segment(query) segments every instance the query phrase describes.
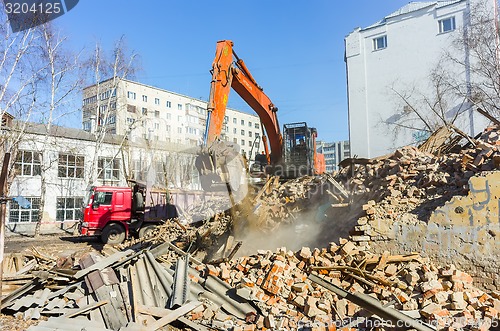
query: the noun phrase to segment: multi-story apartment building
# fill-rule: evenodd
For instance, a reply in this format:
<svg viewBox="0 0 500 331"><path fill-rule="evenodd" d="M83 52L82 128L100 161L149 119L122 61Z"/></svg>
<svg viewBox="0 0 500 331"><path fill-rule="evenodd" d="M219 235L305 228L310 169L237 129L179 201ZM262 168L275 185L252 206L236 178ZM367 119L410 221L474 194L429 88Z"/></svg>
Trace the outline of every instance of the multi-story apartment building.
<svg viewBox="0 0 500 331"><path fill-rule="evenodd" d="M317 152L322 153L325 157L326 170L329 174L339 170L339 163L343 160L350 157L350 145L348 140L343 141L331 142L317 141Z"/></svg>
<svg viewBox="0 0 500 331"><path fill-rule="evenodd" d="M187 96L128 80L122 79L109 79L98 84L87 87L83 90L83 103L82 122L84 131L93 132L100 129L104 129L109 133L128 136L131 140L142 138L175 148L200 145L205 131L207 112L207 102ZM245 155L250 158L250 151L255 155L260 149L261 124L258 116L229 108L226 112L225 122L221 138L238 144Z"/></svg>
<svg viewBox="0 0 500 331"><path fill-rule="evenodd" d="M431 71L436 68L447 52L452 52L467 65L468 53L467 47L460 49L454 45L464 33L466 25L470 25L470 10L476 5L489 6L491 14L496 12L496 0L456 0L452 1L434 1L412 2L388 15L378 22L365 28L357 28L345 38L345 57L347 72L348 92L349 128L351 154L361 157L373 157L389 153L399 147L410 144L417 144L426 138L429 134L410 107L417 107L423 117L431 116L432 112L417 104L409 105L401 97L414 97L427 96L430 101L436 92L430 81ZM482 116L474 112L469 104L464 102L464 97L451 100L444 112L447 118L453 118L456 114L460 114L455 122L456 126L473 136L483 129L487 122ZM467 83L471 78L471 73L458 64L454 64L450 64L458 73L455 78ZM417 120L408 122L410 114Z"/></svg>

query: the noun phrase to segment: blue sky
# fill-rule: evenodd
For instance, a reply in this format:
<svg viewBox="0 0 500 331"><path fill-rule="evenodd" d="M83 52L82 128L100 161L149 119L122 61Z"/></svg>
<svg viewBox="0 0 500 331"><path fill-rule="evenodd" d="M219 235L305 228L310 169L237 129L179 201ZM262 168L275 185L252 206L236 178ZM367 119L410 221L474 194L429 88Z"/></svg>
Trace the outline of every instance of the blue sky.
<svg viewBox="0 0 500 331"><path fill-rule="evenodd" d="M79 4L67 14L56 20L56 24L68 35L71 47L77 49L92 49L97 41L110 51L114 42L124 35L127 41L128 48L140 54L142 70L136 78L143 83L198 98L207 99L209 92L210 76L209 72L213 59L216 41L226 39L233 40L235 52L244 60L257 81L279 109L278 115L281 124L303 121L318 129L320 139L328 141L348 139L348 124L344 51L344 37L356 27L368 26L406 4L409 0L352 0L348 1L320 0L301 1L291 0L204 1L182 0L146 1L102 0L80 0ZM230 96L229 106L243 111L253 112L233 91Z"/></svg>

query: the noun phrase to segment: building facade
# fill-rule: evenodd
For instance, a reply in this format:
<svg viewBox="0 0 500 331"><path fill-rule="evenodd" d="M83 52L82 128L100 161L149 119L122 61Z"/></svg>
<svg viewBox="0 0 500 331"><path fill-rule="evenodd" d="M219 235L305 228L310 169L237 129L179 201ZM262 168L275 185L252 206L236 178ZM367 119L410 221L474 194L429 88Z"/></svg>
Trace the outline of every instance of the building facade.
<svg viewBox="0 0 500 331"><path fill-rule="evenodd" d="M120 135L106 135L102 140L94 134L83 130L53 126L49 128L46 125L14 121L9 125L2 126L0 130L1 146L13 146L10 163L12 170L9 175L8 186L8 197L6 229L11 232L32 234L37 220L43 193L45 198L41 231L46 233L64 230L72 231L82 217L82 209L89 187L96 185L128 186L128 180L140 180L160 189L167 188L177 191L196 192L200 189L198 173L194 165L195 154L181 148L177 151L168 150L163 144L155 144L140 137L133 142Z"/></svg>
<svg viewBox="0 0 500 331"><path fill-rule="evenodd" d="M332 173L339 170L339 163L343 160L350 157L350 144L348 140L343 141L331 142L317 141L317 152L323 154L325 158L326 170L327 173Z"/></svg>
<svg viewBox="0 0 500 331"><path fill-rule="evenodd" d="M138 138L154 141L175 149L179 146L192 147L200 145L204 136L207 114L207 102L172 92L125 79L110 79L99 84L87 87L83 91L83 100L82 123L84 131L93 132L101 129L109 133L127 136L132 141ZM242 153L249 157L251 152L255 155L260 149L261 124L258 116L227 108L225 122L221 139L239 144Z"/></svg>
<svg viewBox="0 0 500 331"><path fill-rule="evenodd" d="M401 146L412 144L418 144L428 137L429 132L412 110L418 110L425 119L433 115L415 100L424 95L429 97L436 93L435 88L429 81L432 70L439 67L440 62L446 52L457 52L457 48L453 46L463 32L469 21L470 8L474 6L474 2L481 2L491 7L491 13L495 12L496 0L456 0L454 1L437 1L411 2L378 22L368 27L355 29L345 39L345 56L348 86L349 131L351 146L351 154L369 158L386 154ZM455 125L473 137L488 124L482 116L474 112L469 104L464 102L464 98L451 100L443 112L447 119L456 118ZM468 83L471 78L470 74L461 67L455 68L458 73L455 78ZM466 46L463 54L454 54L457 58L464 59L466 65L468 56Z"/></svg>

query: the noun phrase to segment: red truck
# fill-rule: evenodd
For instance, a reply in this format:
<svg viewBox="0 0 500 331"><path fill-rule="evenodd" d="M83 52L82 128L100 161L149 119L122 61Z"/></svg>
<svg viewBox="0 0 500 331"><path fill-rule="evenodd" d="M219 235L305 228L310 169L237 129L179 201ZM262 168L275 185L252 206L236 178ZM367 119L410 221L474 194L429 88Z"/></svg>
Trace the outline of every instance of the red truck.
<svg viewBox="0 0 500 331"><path fill-rule="evenodd" d="M155 226L171 219L178 217L176 206L170 203L170 199L169 194L165 191L147 191L144 185L135 184L132 188L128 187L98 186L91 188L88 193L87 203L84 207L84 216L79 228L80 234L84 236L100 236L102 242L112 244L118 244L124 241L128 237L132 235L137 235L141 237L153 230Z"/></svg>

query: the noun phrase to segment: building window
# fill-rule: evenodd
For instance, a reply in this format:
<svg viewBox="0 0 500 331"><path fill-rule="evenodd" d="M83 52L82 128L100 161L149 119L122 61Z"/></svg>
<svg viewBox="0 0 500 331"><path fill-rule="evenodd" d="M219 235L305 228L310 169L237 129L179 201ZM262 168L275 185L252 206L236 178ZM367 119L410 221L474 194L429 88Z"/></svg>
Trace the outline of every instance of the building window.
<svg viewBox="0 0 500 331"><path fill-rule="evenodd" d="M237 124L237 119L235 118L233 118L233 124Z"/></svg>
<svg viewBox="0 0 500 331"><path fill-rule="evenodd" d="M142 107L144 108L142 108L142 113L143 115L147 115L147 108Z"/></svg>
<svg viewBox="0 0 500 331"><path fill-rule="evenodd" d="M245 144L245 142L242 138L241 143L241 145L244 146Z"/></svg>
<svg viewBox="0 0 500 331"><path fill-rule="evenodd" d="M249 137L252 137L252 131L248 131Z"/></svg>
<svg viewBox="0 0 500 331"><path fill-rule="evenodd" d="M157 110L155 110L155 117L158 118L160 117L160 112Z"/></svg>
<svg viewBox="0 0 500 331"><path fill-rule="evenodd" d="M167 120L170 120L171 119L171 115L172 114L168 113L166 115Z"/></svg>
<svg viewBox="0 0 500 331"><path fill-rule="evenodd" d="M444 33L455 30L456 28L455 21L455 17L451 17L441 20L439 20L439 33Z"/></svg>
<svg viewBox="0 0 500 331"><path fill-rule="evenodd" d="M182 128L180 127L178 127L178 133L181 134L182 134Z"/></svg>
<svg viewBox="0 0 500 331"><path fill-rule="evenodd" d="M137 112L136 111L136 106L132 105L127 105L127 111L133 113Z"/></svg>
<svg viewBox="0 0 500 331"><path fill-rule="evenodd" d="M235 128L233 128L233 133L236 134L237 134L237 129Z"/></svg>
<svg viewBox="0 0 500 331"><path fill-rule="evenodd" d="M116 120L116 116L115 115L112 115L108 116L106 120L106 124L115 124Z"/></svg>
<svg viewBox="0 0 500 331"><path fill-rule="evenodd" d="M136 98L136 93L134 92L128 91L127 93L127 97L130 99L135 100Z"/></svg>
<svg viewBox="0 0 500 331"><path fill-rule="evenodd" d="M120 159L106 158L99 158L98 161L98 178L104 180L118 181L119 177Z"/></svg>
<svg viewBox="0 0 500 331"><path fill-rule="evenodd" d="M91 122L84 122L83 125L83 130L86 131L91 131Z"/></svg>
<svg viewBox="0 0 500 331"><path fill-rule="evenodd" d="M166 131L169 132L170 132L171 128L171 126L170 125L166 125Z"/></svg>
<svg viewBox="0 0 500 331"><path fill-rule="evenodd" d="M84 156L75 155L67 154L59 154L58 161L58 177L63 178L84 178Z"/></svg>
<svg viewBox="0 0 500 331"><path fill-rule="evenodd" d="M182 104L178 104L177 107L178 105L178 110L182 110Z"/></svg>
<svg viewBox="0 0 500 331"><path fill-rule="evenodd" d="M249 127L252 127L252 122L249 121L248 124Z"/></svg>
<svg viewBox="0 0 500 331"><path fill-rule="evenodd" d="M241 130L241 135L245 135L245 130Z"/></svg>
<svg viewBox="0 0 500 331"><path fill-rule="evenodd" d="M56 221L59 222L70 221L74 221L83 219L82 207L83 205L83 197L58 197L57 200Z"/></svg>
<svg viewBox="0 0 500 331"><path fill-rule="evenodd" d="M166 106L167 108L171 108L171 102L170 101L166 101Z"/></svg>
<svg viewBox="0 0 500 331"><path fill-rule="evenodd" d="M160 126L159 123L154 123L154 128L158 130Z"/></svg>
<svg viewBox="0 0 500 331"><path fill-rule="evenodd" d="M10 201L9 206L9 223L32 222L36 222L38 218L38 215L40 203L40 197L24 197L29 203L29 205L21 207L15 200Z"/></svg>
<svg viewBox="0 0 500 331"><path fill-rule="evenodd" d="M20 150L22 151L18 151L15 163L15 168L17 175L24 176L36 176L41 174L41 154L38 152L28 151L24 151Z"/></svg>
<svg viewBox="0 0 500 331"><path fill-rule="evenodd" d="M242 119L241 121L241 125L244 125L245 123L246 122Z"/></svg>
<svg viewBox="0 0 500 331"><path fill-rule="evenodd" d="M155 98L155 105L160 105L160 99L159 98Z"/></svg>
<svg viewBox="0 0 500 331"><path fill-rule="evenodd" d="M255 123L254 127L256 128L254 129L259 129L259 123Z"/></svg>
<svg viewBox="0 0 500 331"><path fill-rule="evenodd" d="M135 121L133 118L127 118L127 124L132 125Z"/></svg>
<svg viewBox="0 0 500 331"><path fill-rule="evenodd" d="M144 95L142 97L143 102L147 102L147 97L148 96Z"/></svg>
<svg viewBox="0 0 500 331"><path fill-rule="evenodd" d="M385 49L387 46L387 36L385 35L377 38L375 38L373 40L373 46L374 50L376 50Z"/></svg>
<svg viewBox="0 0 500 331"><path fill-rule="evenodd" d="M95 96L89 97L84 99L83 102L83 106L85 106L89 104L97 102L97 95Z"/></svg>

